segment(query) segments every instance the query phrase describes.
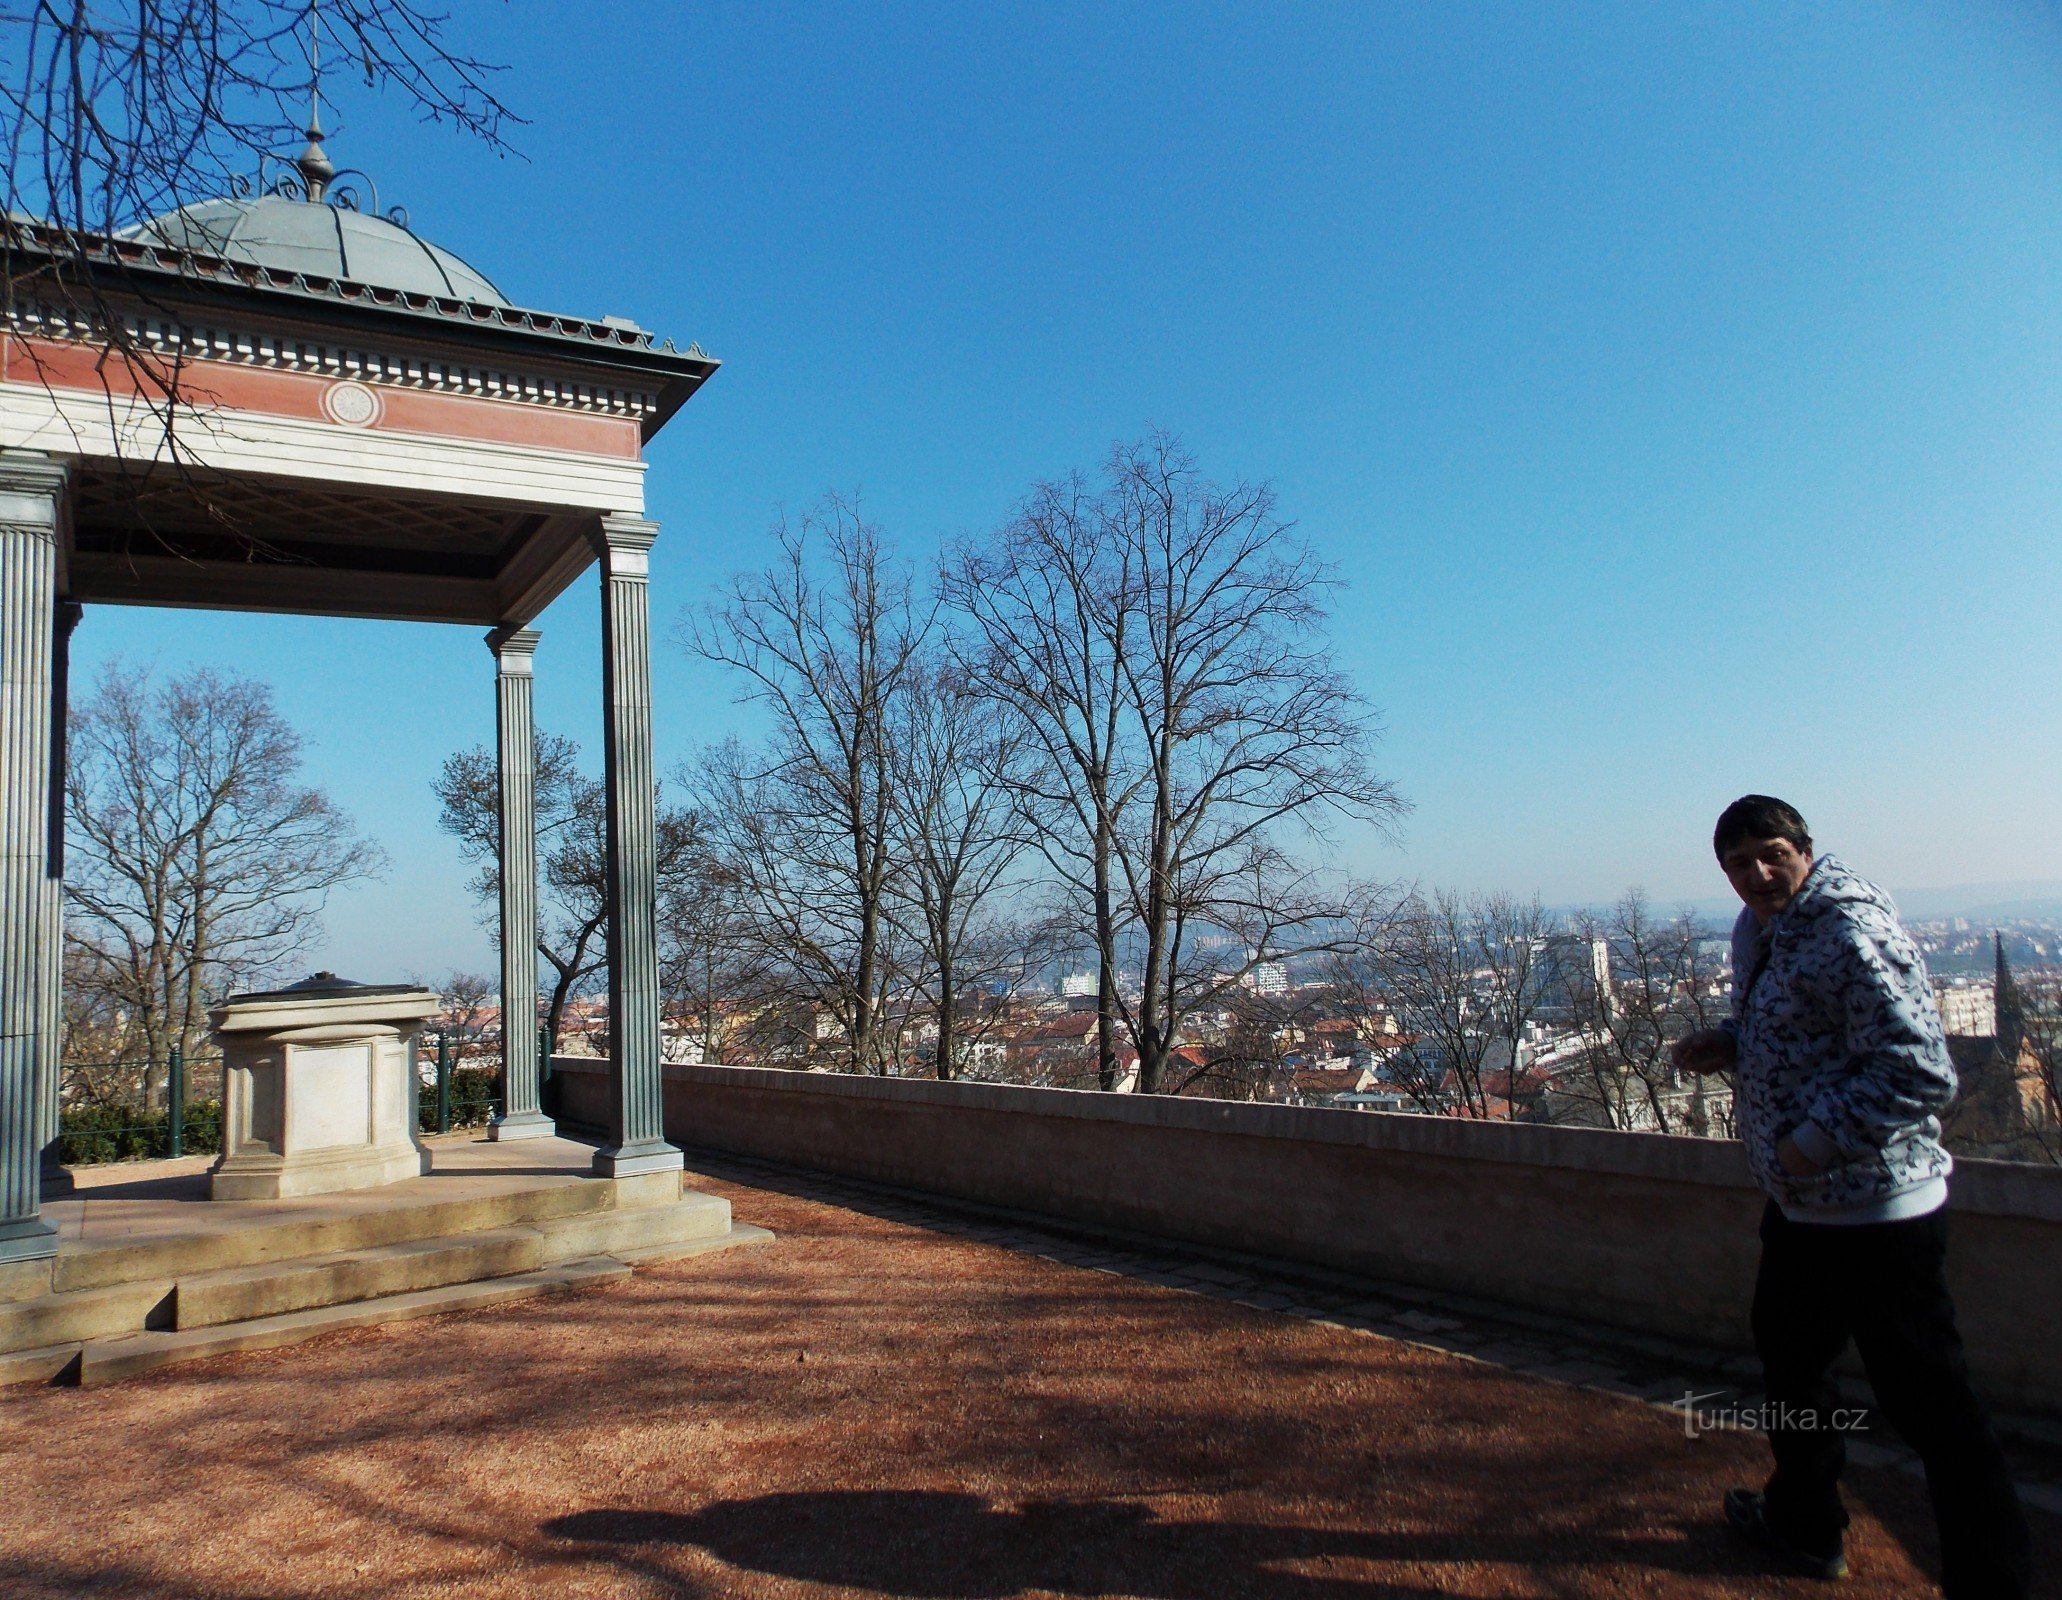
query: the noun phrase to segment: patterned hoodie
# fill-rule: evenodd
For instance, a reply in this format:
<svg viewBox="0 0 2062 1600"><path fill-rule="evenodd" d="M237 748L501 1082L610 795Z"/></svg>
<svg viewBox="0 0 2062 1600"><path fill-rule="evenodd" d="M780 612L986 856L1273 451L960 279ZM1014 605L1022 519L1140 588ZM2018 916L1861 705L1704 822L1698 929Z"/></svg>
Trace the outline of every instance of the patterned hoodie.
<svg viewBox="0 0 2062 1600"><path fill-rule="evenodd" d="M1737 1120L1755 1178L1793 1221L1870 1224L1926 1214L1944 1203L1952 1159L1940 1143L1939 1113L1956 1094L1956 1079L1923 961L1887 894L1829 855L1820 855L1790 903L1764 929L1743 909L1732 935ZM1824 1171L1807 1179L1790 1176L1777 1161L1776 1147L1785 1133Z"/></svg>

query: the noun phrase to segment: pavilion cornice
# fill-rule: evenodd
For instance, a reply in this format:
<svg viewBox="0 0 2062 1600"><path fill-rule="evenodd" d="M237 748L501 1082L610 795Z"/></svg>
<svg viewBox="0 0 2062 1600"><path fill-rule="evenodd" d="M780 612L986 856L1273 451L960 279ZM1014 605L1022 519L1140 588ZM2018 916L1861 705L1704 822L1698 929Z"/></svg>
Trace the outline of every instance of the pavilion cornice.
<svg viewBox="0 0 2062 1600"><path fill-rule="evenodd" d="M637 416L648 440L721 364L692 345L681 353L642 329L610 319L592 320L388 289L97 235L78 248L75 236L18 217L3 225L20 332L75 341L106 341L107 334L61 285L82 261L101 302L120 306L125 332L151 350L257 365L294 366L338 376ZM304 337L303 328L336 329L335 339Z"/></svg>
<svg viewBox="0 0 2062 1600"><path fill-rule="evenodd" d="M224 316L213 326L153 308L117 311L120 345L152 357L306 373L373 384L525 403L648 421L659 412L661 386L609 368L617 383L598 382L592 366L583 371L561 361L521 359L523 353L429 347L419 340L351 336L392 330L326 330L319 336L272 319ZM114 346L117 331L86 308L24 298L18 300L7 322L20 337L74 345Z"/></svg>

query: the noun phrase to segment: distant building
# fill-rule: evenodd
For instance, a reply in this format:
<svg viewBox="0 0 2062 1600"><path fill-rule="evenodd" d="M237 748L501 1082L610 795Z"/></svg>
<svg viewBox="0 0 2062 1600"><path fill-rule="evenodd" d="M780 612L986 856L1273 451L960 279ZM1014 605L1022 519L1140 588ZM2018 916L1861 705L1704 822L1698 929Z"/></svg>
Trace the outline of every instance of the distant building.
<svg viewBox="0 0 2062 1600"><path fill-rule="evenodd" d="M661 1061L668 1064L697 1065L704 1063L704 1035L700 1029L687 1030L665 1026L661 1033Z"/></svg>
<svg viewBox="0 0 2062 1600"><path fill-rule="evenodd" d="M981 1037L972 1039L956 1038L954 1052L956 1069L970 1076L994 1076L1000 1074L1007 1064L1008 1048L1004 1040L992 1037Z"/></svg>
<svg viewBox="0 0 2062 1600"><path fill-rule="evenodd" d="M1246 975L1245 984L1255 994L1263 996L1278 996L1288 993L1291 988L1287 963L1279 961L1262 961L1255 964Z"/></svg>
<svg viewBox="0 0 2062 1600"><path fill-rule="evenodd" d="M1992 985L1992 1032L1988 1035L1949 1033L1948 1044L1959 1082L1957 1096L1942 1118L1945 1143L1958 1154L1987 1159L2044 1161L2062 1146L2062 1106L2058 1106L2036 1049L2028 1036L2026 1004L2007 961L2002 936L1994 937L1995 976Z"/></svg>
<svg viewBox="0 0 2062 1600"><path fill-rule="evenodd" d="M1948 1035L1990 1039L1996 1035L1996 988L1993 982L1945 984L1935 981L1935 994L1945 1031Z"/></svg>
<svg viewBox="0 0 2062 1600"><path fill-rule="evenodd" d="M1095 997L1098 991L1096 975L1088 973L1079 973L1063 976L1059 981L1058 994L1064 998Z"/></svg>

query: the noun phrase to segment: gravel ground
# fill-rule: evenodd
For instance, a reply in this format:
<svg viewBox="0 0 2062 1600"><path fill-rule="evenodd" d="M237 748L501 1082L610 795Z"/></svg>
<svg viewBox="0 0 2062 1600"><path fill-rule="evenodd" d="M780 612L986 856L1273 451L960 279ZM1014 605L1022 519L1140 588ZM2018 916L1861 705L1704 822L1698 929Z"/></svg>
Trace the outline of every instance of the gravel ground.
<svg viewBox="0 0 2062 1600"><path fill-rule="evenodd" d="M1716 1521L1722 1490L1763 1477L1765 1449L1750 1436L1685 1434L1656 1408L1316 1320L1028 1253L969 1234L754 1184L702 1181L780 1237L772 1247L648 1269L629 1282L572 1297L342 1334L287 1350L224 1358L101 1390L14 1390L0 1398L0 1592L10 1596L723 1596L1250 1596L1262 1600L1424 1596L1803 1596L1830 1592L1807 1580L1772 1577ZM1923 1487L1903 1471L1860 1467L1850 1473L1852 1600L1931 1595L1932 1536ZM2034 1513L2043 1595L2061 1600L2062 1518Z"/></svg>

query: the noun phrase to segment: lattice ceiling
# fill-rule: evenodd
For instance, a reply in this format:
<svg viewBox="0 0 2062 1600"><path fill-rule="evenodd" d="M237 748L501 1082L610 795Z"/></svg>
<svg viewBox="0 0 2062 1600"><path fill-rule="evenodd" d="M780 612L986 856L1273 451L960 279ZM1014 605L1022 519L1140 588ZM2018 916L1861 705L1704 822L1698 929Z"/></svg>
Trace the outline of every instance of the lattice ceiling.
<svg viewBox="0 0 2062 1600"><path fill-rule="evenodd" d="M110 533L137 532L181 542L192 537L290 549L316 545L500 558L541 523L541 513L464 503L345 492L329 485L224 478L162 466L144 470L81 473L73 483L73 521L82 542L101 543Z"/></svg>

